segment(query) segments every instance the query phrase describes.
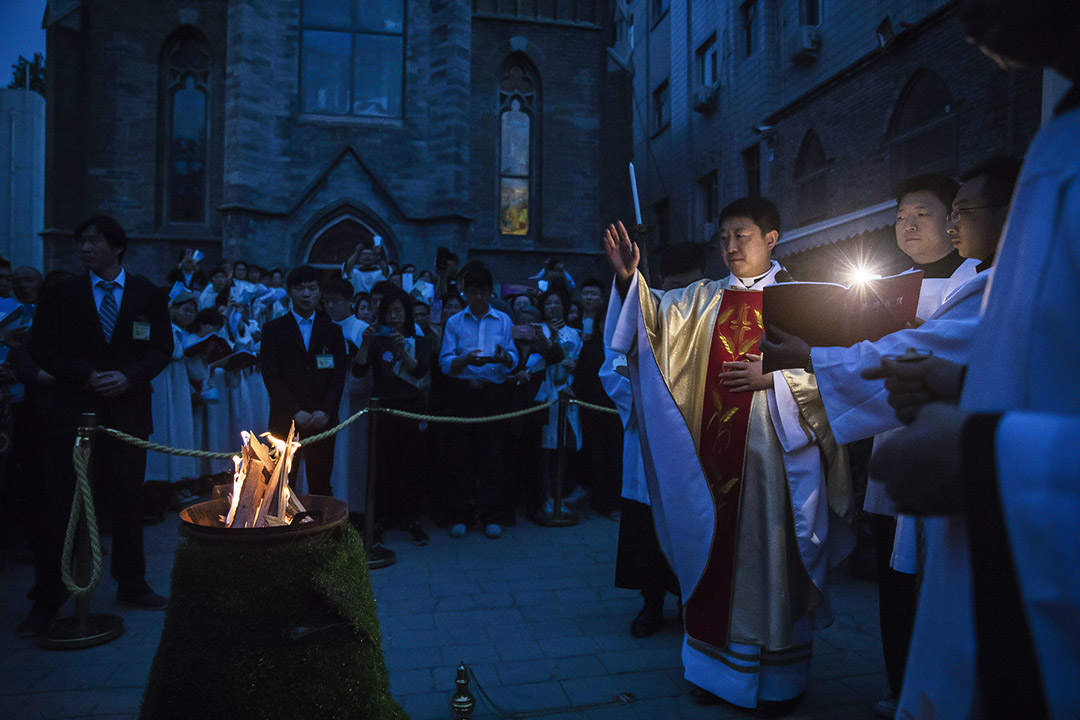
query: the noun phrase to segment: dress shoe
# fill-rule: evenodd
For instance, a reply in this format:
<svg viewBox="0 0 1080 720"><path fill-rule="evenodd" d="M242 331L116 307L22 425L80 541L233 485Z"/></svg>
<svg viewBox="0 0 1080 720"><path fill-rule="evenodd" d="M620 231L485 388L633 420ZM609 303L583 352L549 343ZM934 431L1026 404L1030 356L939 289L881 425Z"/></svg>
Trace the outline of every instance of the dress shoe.
<svg viewBox="0 0 1080 720"><path fill-rule="evenodd" d="M117 597L117 602L122 605L143 609L152 610L162 610L166 608L168 604L168 598L158 594L149 589L139 593L126 593L122 591L118 592Z"/></svg>
<svg viewBox="0 0 1080 720"><path fill-rule="evenodd" d="M417 521L410 524L406 528L412 539L413 544L419 546L425 546L429 543L430 538L419 521Z"/></svg>
<svg viewBox="0 0 1080 720"><path fill-rule="evenodd" d="M896 715L898 708L898 699L891 695L876 702L873 707L873 711L880 717L892 720Z"/></svg>
<svg viewBox="0 0 1080 720"><path fill-rule="evenodd" d="M695 686L691 693L691 699L694 704L705 706L722 705L730 704L726 700L702 688Z"/></svg>
<svg viewBox="0 0 1080 720"><path fill-rule="evenodd" d="M778 718L783 717L792 713L798 708L804 698L804 694L801 694L796 697L788 700L776 701L759 701L758 706L755 711L756 716L762 718Z"/></svg>
<svg viewBox="0 0 1080 720"><path fill-rule="evenodd" d="M490 539L497 539L501 537L503 532L501 525L494 523L490 523L485 526L484 531L486 536Z"/></svg>
<svg viewBox="0 0 1080 720"><path fill-rule="evenodd" d="M17 626L17 637L23 638L34 637L42 633L49 623L58 616L59 607L41 605L35 603L30 612Z"/></svg>
<svg viewBox="0 0 1080 720"><path fill-rule="evenodd" d="M630 633L633 637L640 638L646 638L651 636L657 632L663 622L663 615L662 608L654 608L646 605L639 613L632 622L630 628Z"/></svg>
<svg viewBox="0 0 1080 720"><path fill-rule="evenodd" d="M467 532L467 526L463 523L456 523L451 528L449 532L450 537L456 539L464 538Z"/></svg>

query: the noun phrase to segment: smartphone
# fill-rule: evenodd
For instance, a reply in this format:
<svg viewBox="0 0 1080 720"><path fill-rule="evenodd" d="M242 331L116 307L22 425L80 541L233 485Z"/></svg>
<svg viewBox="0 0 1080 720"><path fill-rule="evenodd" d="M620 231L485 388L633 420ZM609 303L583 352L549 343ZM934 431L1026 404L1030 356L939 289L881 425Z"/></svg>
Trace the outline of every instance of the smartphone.
<svg viewBox="0 0 1080 720"><path fill-rule="evenodd" d="M377 248L382 246L382 237L379 235L373 235L373 246Z"/></svg>
<svg viewBox="0 0 1080 720"><path fill-rule="evenodd" d="M536 328L529 324L514 324L511 329L511 338L517 340L533 340L536 336Z"/></svg>
<svg viewBox="0 0 1080 720"><path fill-rule="evenodd" d="M392 337L394 334L394 329L388 326L377 326L376 333L375 332L376 337Z"/></svg>

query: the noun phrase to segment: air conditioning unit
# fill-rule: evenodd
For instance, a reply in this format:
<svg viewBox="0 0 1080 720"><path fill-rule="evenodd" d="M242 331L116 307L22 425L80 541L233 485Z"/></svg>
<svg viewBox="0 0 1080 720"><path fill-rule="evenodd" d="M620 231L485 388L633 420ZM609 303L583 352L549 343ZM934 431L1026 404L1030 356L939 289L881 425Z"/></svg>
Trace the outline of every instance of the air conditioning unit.
<svg viewBox="0 0 1080 720"><path fill-rule="evenodd" d="M719 83L714 85L699 87L694 92L693 99L694 111L704 114L710 114L715 110L719 87Z"/></svg>
<svg viewBox="0 0 1080 720"><path fill-rule="evenodd" d="M817 59L820 49L821 39L819 29L815 26L800 26L797 31L788 37L788 57L793 62L803 64L810 63Z"/></svg>

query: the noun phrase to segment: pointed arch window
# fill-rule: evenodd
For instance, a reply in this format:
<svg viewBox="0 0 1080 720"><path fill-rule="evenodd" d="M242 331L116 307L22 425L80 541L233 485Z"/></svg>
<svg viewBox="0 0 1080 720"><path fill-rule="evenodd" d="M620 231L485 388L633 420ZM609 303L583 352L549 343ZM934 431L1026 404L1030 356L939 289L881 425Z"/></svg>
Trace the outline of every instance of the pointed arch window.
<svg viewBox="0 0 1080 720"><path fill-rule="evenodd" d="M895 180L926 172L939 172L946 173L955 169L957 162L956 124L952 96L945 82L934 72L919 69L909 82L896 106L890 126L891 164Z"/></svg>
<svg viewBox="0 0 1080 720"><path fill-rule="evenodd" d="M827 158L820 139L814 130L810 128L804 136L796 159L794 177L796 186L797 222L800 226L818 222L828 217Z"/></svg>
<svg viewBox="0 0 1080 720"><path fill-rule="evenodd" d="M513 236L527 236L535 234L535 222L537 203L535 178L538 138L539 83L535 70L522 58L514 58L504 66L498 85L499 127L499 234Z"/></svg>
<svg viewBox="0 0 1080 720"><path fill-rule="evenodd" d="M207 168L210 100L210 52L205 38L193 28L184 28L176 33L166 42L162 57L164 112L164 176L163 209L166 222L204 224L207 220L207 201L208 179Z"/></svg>

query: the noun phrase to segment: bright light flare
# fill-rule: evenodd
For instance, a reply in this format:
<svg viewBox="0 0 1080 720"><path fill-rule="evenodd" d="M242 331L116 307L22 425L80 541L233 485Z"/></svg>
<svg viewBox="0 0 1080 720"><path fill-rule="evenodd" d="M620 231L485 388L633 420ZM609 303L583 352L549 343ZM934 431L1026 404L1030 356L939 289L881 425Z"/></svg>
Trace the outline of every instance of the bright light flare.
<svg viewBox="0 0 1080 720"><path fill-rule="evenodd" d="M850 272L848 276L849 283L852 285L861 285L875 279L880 279L881 275L877 273L865 266L855 266Z"/></svg>

